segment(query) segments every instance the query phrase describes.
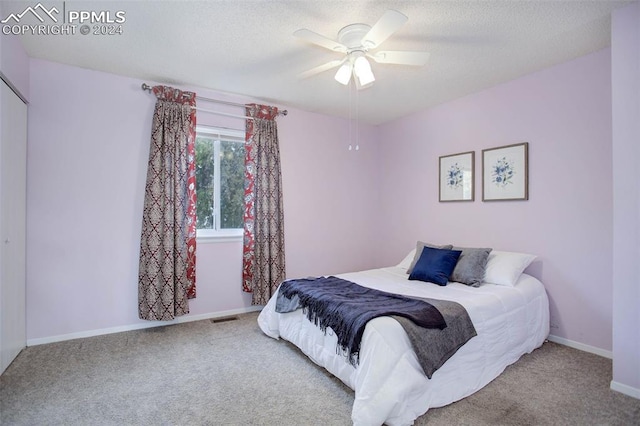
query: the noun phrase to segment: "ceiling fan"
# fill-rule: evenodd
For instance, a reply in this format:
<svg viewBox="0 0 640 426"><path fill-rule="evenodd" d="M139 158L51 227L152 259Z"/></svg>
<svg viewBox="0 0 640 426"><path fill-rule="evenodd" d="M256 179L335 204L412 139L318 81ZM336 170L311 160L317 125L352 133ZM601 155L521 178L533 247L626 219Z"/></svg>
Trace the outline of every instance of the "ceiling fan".
<svg viewBox="0 0 640 426"><path fill-rule="evenodd" d="M322 72L335 68L340 66L334 77L340 84L348 85L353 75L358 90L371 86L375 80L368 57L381 64L395 64L417 66L423 66L428 62L429 52L407 51L374 51L388 38L405 24L408 19L405 15L397 11L389 9L383 15L373 26L357 23L345 26L338 33L338 42L307 29L300 29L294 32L293 35L306 41L339 53L345 54L344 58L328 62L300 74L299 78L307 78Z"/></svg>

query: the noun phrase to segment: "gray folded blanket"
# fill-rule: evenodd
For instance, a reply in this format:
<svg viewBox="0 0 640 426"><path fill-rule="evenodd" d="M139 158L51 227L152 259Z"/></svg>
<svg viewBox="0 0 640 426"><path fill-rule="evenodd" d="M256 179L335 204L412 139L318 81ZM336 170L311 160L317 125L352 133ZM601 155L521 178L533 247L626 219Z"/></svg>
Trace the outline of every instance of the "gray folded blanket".
<svg viewBox="0 0 640 426"><path fill-rule="evenodd" d="M397 316L393 316L404 328L413 346L414 350L426 376L430 379L435 371L439 368L468 341L477 335L475 328L465 308L457 302L425 298L419 299L427 302L437 308L444 317L447 327L443 329L429 329L418 326L408 319Z"/></svg>

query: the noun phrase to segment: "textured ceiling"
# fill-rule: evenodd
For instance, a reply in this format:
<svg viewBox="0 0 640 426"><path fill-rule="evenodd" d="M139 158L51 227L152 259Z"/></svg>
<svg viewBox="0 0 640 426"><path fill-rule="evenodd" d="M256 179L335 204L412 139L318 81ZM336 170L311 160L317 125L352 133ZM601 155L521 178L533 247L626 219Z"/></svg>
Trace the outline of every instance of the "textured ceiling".
<svg viewBox="0 0 640 426"><path fill-rule="evenodd" d="M263 1L211 1L41 1L45 7L56 7L62 10L124 11L123 35L21 35L25 49L30 56L91 69L169 84L195 86L257 98L272 103L332 115L355 118L356 105L359 120L373 124L382 123L606 47L610 45L610 15L612 10L630 2L577 0L567 1L371 1L282 0ZM346 25L359 22L373 25L387 9L395 9L408 16L409 21L380 47L384 50L417 50L431 52L428 64L421 68L371 63L377 80L372 87L356 93L332 80L335 69L301 81L296 74L338 58L340 54L312 45L292 36L295 29L306 28L336 40L338 30ZM21 13L27 6L37 5L37 1L4 2L5 18L9 12Z"/></svg>

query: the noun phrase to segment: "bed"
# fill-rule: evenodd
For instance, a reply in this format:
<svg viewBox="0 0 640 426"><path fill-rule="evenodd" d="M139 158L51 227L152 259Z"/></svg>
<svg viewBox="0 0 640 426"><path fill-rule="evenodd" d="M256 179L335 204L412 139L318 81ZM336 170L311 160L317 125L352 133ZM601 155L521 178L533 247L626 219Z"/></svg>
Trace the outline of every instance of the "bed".
<svg viewBox="0 0 640 426"><path fill-rule="evenodd" d="M330 328L325 333L309 321L301 309L287 313L279 313L275 311L276 294L259 314L258 323L264 333L273 338L282 338L294 344L313 361L327 370L356 392L351 416L355 425L410 425L430 408L444 406L474 393L489 383L523 355L542 345L549 332L549 317L548 300L543 284L537 279L523 272L526 266L511 274L511 285L499 285L487 283L474 287L456 282L449 282L444 286L407 279L408 262L416 255L413 251L397 266L337 275L338 277L369 288L414 297L454 301L465 307L478 335L469 340L428 379L421 367L407 335L398 321L388 316L379 317L367 322L361 342L359 363L354 367L336 348L337 339Z"/></svg>

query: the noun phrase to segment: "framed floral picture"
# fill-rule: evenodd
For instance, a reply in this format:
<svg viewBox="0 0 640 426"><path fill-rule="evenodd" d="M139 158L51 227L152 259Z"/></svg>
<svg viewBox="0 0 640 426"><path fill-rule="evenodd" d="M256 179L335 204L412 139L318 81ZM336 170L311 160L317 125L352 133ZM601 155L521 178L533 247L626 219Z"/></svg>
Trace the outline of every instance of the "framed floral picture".
<svg viewBox="0 0 640 426"><path fill-rule="evenodd" d="M482 166L483 172L482 176L483 188L482 201L518 200L528 200L528 142L516 144L482 150Z"/></svg>
<svg viewBox="0 0 640 426"><path fill-rule="evenodd" d="M474 176L474 151L467 152L439 157L439 202L462 201L474 201L474 186L473 182Z"/></svg>

